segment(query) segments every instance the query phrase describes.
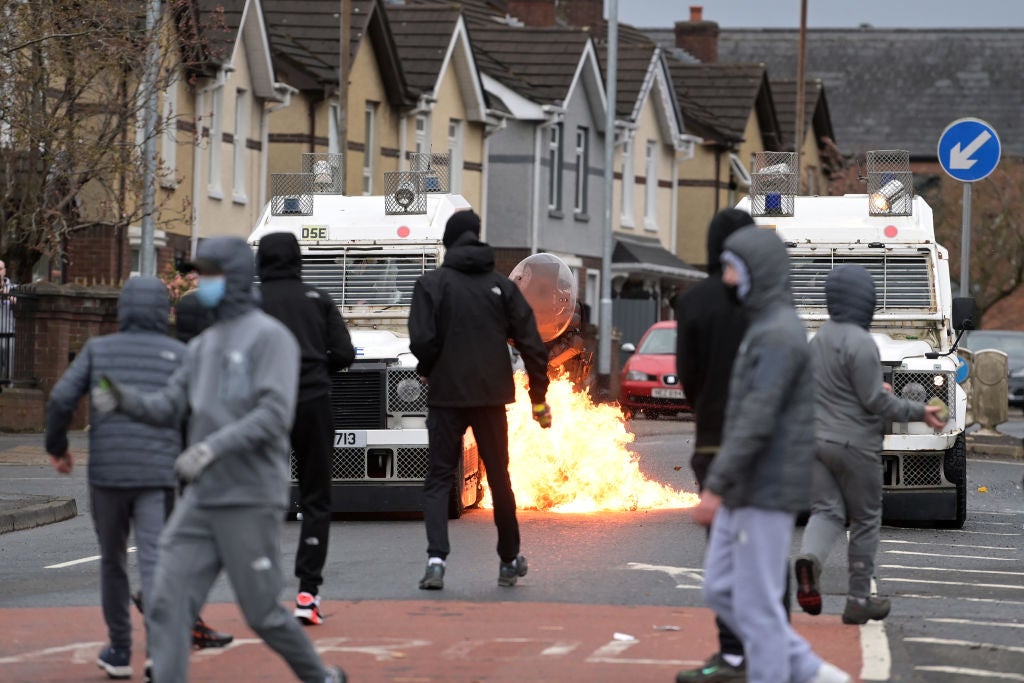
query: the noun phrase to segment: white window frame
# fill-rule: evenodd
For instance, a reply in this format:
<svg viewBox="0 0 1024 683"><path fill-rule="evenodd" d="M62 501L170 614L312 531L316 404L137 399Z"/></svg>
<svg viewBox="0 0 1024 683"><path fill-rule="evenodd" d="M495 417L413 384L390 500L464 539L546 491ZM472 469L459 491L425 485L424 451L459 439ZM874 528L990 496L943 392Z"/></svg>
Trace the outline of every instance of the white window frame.
<svg viewBox="0 0 1024 683"><path fill-rule="evenodd" d="M223 106L224 86L218 86L211 91L212 102L208 144L208 195L215 199L223 199L223 193L221 176L222 172Z"/></svg>
<svg viewBox="0 0 1024 683"><path fill-rule="evenodd" d="M328 152L332 154L336 154L340 152L340 139L339 122L340 106L338 102L333 102L329 105L328 118Z"/></svg>
<svg viewBox="0 0 1024 683"><path fill-rule="evenodd" d="M634 198L636 182L635 173L634 146L632 137L627 137L623 140L622 151L622 176L621 221L621 225L628 227L635 227L634 212Z"/></svg>
<svg viewBox="0 0 1024 683"><path fill-rule="evenodd" d="M428 136L429 124L427 114L416 114L414 118L415 146L415 153L421 153L428 152L430 148L428 141Z"/></svg>
<svg viewBox="0 0 1024 683"><path fill-rule="evenodd" d="M365 140L362 172L363 184L363 195L370 195L373 191L373 181L375 170L375 163L376 155L373 151L376 143L376 123L377 103L366 100L364 112L364 134Z"/></svg>
<svg viewBox="0 0 1024 683"><path fill-rule="evenodd" d="M580 126L576 128L575 149L575 164L574 213L578 215L587 215L587 210L589 189L588 176L589 154L589 128Z"/></svg>
<svg viewBox="0 0 1024 683"><path fill-rule="evenodd" d="M587 305L588 303L590 314L590 323L599 326L600 322L600 308L601 292L600 271L592 269L587 269L585 282Z"/></svg>
<svg viewBox="0 0 1024 683"><path fill-rule="evenodd" d="M560 211L562 206L562 171L561 167L562 149L562 123L551 124L548 134L548 149L547 153L550 169L548 188L548 208L552 211Z"/></svg>
<svg viewBox="0 0 1024 683"><path fill-rule="evenodd" d="M448 127L449 171L449 192L453 194L461 194L462 186L463 144L463 122L458 119L450 119Z"/></svg>
<svg viewBox="0 0 1024 683"><path fill-rule="evenodd" d="M236 91L235 104L235 116L233 140L233 202L240 204L248 204L247 192L248 174L248 150L246 144L249 126L250 102L249 92L239 87Z"/></svg>
<svg viewBox="0 0 1024 683"><path fill-rule="evenodd" d="M160 171L160 180L161 186L167 189L175 189L177 185L177 131L178 83L176 81L171 83L164 93L162 122L163 128L161 151L163 167Z"/></svg>
<svg viewBox="0 0 1024 683"><path fill-rule="evenodd" d="M128 228L128 237L130 250L129 257L130 277L135 277L140 275L140 268L142 237L142 229L140 225L130 225ZM153 253L154 263L156 263L159 248L167 247L166 232L161 229L154 229L153 238Z"/></svg>
<svg viewBox="0 0 1024 683"><path fill-rule="evenodd" d="M657 198L658 176L658 145L657 141L647 140L645 151L645 172L646 176L645 195L645 229L652 231L657 231Z"/></svg>

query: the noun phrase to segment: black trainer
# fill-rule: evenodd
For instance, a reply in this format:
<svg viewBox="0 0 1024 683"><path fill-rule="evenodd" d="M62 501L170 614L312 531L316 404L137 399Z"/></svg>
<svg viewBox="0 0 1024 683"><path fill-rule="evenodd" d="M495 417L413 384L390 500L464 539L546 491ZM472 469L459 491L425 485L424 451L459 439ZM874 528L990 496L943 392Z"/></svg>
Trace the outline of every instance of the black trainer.
<svg viewBox="0 0 1024 683"><path fill-rule="evenodd" d="M864 604L853 598L848 598L842 617L843 624L862 625L871 620L882 620L889 614L891 605L889 599L871 596L867 598Z"/></svg>
<svg viewBox="0 0 1024 683"><path fill-rule="evenodd" d="M105 671L110 679L130 679L132 675L132 669L130 664L131 658L131 650L126 648L116 648L108 645L99 654L97 658L97 666Z"/></svg>
<svg viewBox="0 0 1024 683"><path fill-rule="evenodd" d="M806 554L798 557L794 563L794 569L797 586L797 601L803 611L811 615L819 615L822 610L822 601L819 584L821 571L820 561L814 555Z"/></svg>
<svg viewBox="0 0 1024 683"><path fill-rule="evenodd" d="M728 663L720 653L715 653L702 666L695 669L679 671L676 678L676 683L747 683L745 661L738 666L734 666Z"/></svg>
<svg viewBox="0 0 1024 683"><path fill-rule="evenodd" d="M441 590L444 586L445 565L438 563L428 564L424 574L419 583L419 588L426 590Z"/></svg>
<svg viewBox="0 0 1024 683"><path fill-rule="evenodd" d="M500 562L499 570L498 585L506 587L515 586L518 578L526 575L528 571L528 565L525 556L520 554L510 563Z"/></svg>

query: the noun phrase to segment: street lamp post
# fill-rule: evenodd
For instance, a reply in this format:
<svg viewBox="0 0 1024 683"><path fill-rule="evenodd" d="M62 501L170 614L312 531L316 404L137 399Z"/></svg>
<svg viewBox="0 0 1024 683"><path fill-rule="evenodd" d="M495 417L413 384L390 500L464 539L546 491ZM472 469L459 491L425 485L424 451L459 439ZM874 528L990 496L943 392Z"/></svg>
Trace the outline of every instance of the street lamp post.
<svg viewBox="0 0 1024 683"><path fill-rule="evenodd" d="M604 179L604 239L602 260L598 360L598 386L603 398L609 398L611 387L612 278L611 271L613 248L613 225L614 165L617 74L618 12L618 0L608 0L608 11L605 144Z"/></svg>

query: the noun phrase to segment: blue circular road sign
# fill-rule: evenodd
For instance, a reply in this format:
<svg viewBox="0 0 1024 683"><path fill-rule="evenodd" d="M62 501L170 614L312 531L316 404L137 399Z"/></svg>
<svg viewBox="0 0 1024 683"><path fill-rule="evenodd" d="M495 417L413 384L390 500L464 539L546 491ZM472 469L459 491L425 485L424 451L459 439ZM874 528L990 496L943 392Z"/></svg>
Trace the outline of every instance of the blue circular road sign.
<svg viewBox="0 0 1024 683"><path fill-rule="evenodd" d="M975 182L988 176L997 167L1002 149L994 128L984 121L976 118L962 118L953 122L943 131L938 143L938 159L943 168L952 178L964 182Z"/></svg>

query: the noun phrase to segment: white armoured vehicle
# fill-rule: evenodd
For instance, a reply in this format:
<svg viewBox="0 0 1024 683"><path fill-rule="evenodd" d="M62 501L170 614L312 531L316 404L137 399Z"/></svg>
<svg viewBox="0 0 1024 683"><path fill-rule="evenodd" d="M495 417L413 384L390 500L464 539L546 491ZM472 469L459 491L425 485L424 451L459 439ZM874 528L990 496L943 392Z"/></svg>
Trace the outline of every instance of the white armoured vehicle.
<svg viewBox="0 0 1024 683"><path fill-rule="evenodd" d="M409 350L407 323L414 283L421 274L439 267L443 256L442 236L447 220L455 211L470 208L463 196L448 194L448 155L413 155L412 170L385 174L385 195L347 196L343 194L342 159L339 154L303 154L303 173L272 174L271 198L248 241L255 248L265 233L288 231L297 237L303 257L302 280L329 293L344 315L357 353L353 367L332 376L331 404L335 430L332 470L332 511L339 512L421 511L421 491L428 464L426 387L416 374L416 360ZM450 515L460 516L464 508L477 504L482 493L482 470L473 442L467 441L462 465L452 493ZM294 486L292 512L297 512Z"/></svg>
<svg viewBox="0 0 1024 683"><path fill-rule="evenodd" d="M736 207L750 212L759 226L776 230L788 248L794 302L811 335L828 318L823 281L834 266L847 262L862 265L874 276L878 304L870 331L880 351L882 376L898 395L925 402L937 396L950 408L949 422L939 433L922 422L887 423L883 449L884 483L883 515L886 520L933 521L959 529L966 517L966 468L965 421L968 397L958 382L958 359L955 352L956 331L972 324L973 300L952 298L947 250L936 242L931 209L921 197L915 196L906 151L868 152L867 165L868 195L796 196L796 173L792 153L760 153L755 156L750 193Z"/></svg>

